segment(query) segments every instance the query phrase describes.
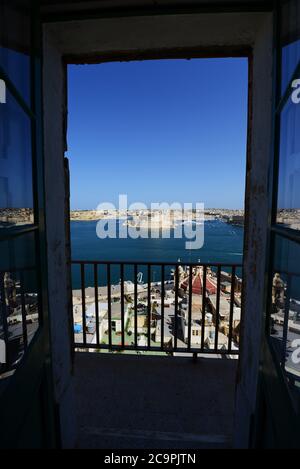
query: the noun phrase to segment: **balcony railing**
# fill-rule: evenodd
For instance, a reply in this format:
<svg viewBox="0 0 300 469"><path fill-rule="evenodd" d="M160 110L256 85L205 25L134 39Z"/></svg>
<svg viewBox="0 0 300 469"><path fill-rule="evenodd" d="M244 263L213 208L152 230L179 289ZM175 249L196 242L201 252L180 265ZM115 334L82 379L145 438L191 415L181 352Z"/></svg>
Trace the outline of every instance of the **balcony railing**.
<svg viewBox="0 0 300 469"><path fill-rule="evenodd" d="M74 342L75 349L93 349L115 351L123 351L176 353L236 355L239 353L239 334L241 315L242 264L198 263L122 262L82 261L76 260L72 262Z"/></svg>
<svg viewBox="0 0 300 469"><path fill-rule="evenodd" d="M0 271L0 379L11 375L20 363L34 335L38 329L40 321L40 297L38 291L38 285L35 271L35 267L29 266L14 270L10 270Z"/></svg>

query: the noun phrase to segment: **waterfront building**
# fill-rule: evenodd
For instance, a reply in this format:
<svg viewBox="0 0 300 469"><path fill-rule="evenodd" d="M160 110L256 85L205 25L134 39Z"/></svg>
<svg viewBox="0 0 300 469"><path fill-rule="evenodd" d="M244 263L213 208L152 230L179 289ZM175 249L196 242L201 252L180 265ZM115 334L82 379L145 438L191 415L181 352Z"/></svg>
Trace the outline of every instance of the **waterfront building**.
<svg viewBox="0 0 300 469"><path fill-rule="evenodd" d="M143 1L3 0L0 9L0 81L6 97L0 102L1 228L0 251L0 448L125 448L163 449L178 448L300 448L299 405L299 298L300 234L299 225L299 138L300 0L246 0ZM206 268L207 280L206 294L213 312L210 334L205 343L192 343L192 337L199 338L198 316L184 343L175 303L168 308L162 300L158 330L156 348L133 332L129 343L120 318L125 319L124 282L117 285L127 266L120 259L120 276L113 286L111 258L104 261L71 259L69 220L69 169L67 156L68 64L190 58L197 57L242 57L248 61L249 78L246 187L244 212L231 214L244 221L244 243L243 260L227 266L216 262L201 263L194 289L188 287L195 264L178 262L179 291L175 286L175 300L180 297L186 321L193 306L193 295L200 296ZM227 269L237 280L239 292L230 300L234 319L237 305L241 307L241 322L234 327L218 307L218 276ZM89 305L98 301L119 304L111 322L107 314L102 344L93 317L85 316ZM182 168L182 181L196 201L201 195L201 187L188 180L193 168L188 153L173 161ZM72 295L72 267L80 273L79 294ZM102 295L102 280L97 278L99 265L104 269L109 291ZM162 257L155 265L149 259L143 263L145 269L168 268ZM81 317L82 334L74 333L73 307ZM221 221L230 213L225 209L208 210ZM207 173L211 187L218 191L218 177ZM125 123L123 135L113 128L112 139L127 138ZM147 178L141 154L139 170L142 178ZM214 355L237 356L239 360L219 359ZM175 312L166 324L165 313L173 307ZM37 317L30 324L26 305ZM116 216L115 211L107 210L102 216ZM133 262L130 269L138 275L137 264ZM139 343L150 353L140 354ZM160 283L157 293L163 293L165 283ZM152 117L154 125L159 123L160 115ZM146 129L154 135L150 119ZM171 170L167 178L176 186ZM138 286L147 297L147 286ZM83 156L89 166L89 151ZM86 298L86 289L90 285L92 292ZM175 105L181 91L176 89ZM183 343L187 353L181 357ZM214 140L220 141L217 128ZM125 166L127 154L122 153ZM108 152L98 156L108 158ZM158 162L157 175L162 170Z"/></svg>

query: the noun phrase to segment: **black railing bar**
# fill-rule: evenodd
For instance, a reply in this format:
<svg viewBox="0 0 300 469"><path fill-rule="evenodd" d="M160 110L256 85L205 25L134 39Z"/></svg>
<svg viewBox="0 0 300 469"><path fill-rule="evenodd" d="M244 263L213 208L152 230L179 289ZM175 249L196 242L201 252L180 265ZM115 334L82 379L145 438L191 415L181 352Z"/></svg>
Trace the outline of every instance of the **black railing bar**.
<svg viewBox="0 0 300 469"><path fill-rule="evenodd" d="M178 266L176 266L174 276L175 274L174 282L175 280L175 309L174 322L175 320L174 327L174 346L175 350L177 347L178 327L178 299L179 281L179 277Z"/></svg>
<svg viewBox="0 0 300 469"><path fill-rule="evenodd" d="M137 308L138 300L137 281L137 270L138 264L135 264L134 267L134 328L135 340L134 338L135 343L135 347L137 347L137 331L138 327L137 322Z"/></svg>
<svg viewBox="0 0 300 469"><path fill-rule="evenodd" d="M162 352L161 347L159 346L153 346L149 347L145 346L141 346L135 347L134 345L130 346L127 346L123 349L118 345L101 344L99 345L92 343L85 344L81 343L75 343L73 347L81 349L90 348L108 350L122 351L126 352L127 350L134 351L146 351ZM185 347L180 347L176 349L169 347L163 350L164 353L172 352L173 353L182 353L191 354L195 353L200 354L204 354L233 355L239 355L239 350L234 350L230 351L227 349L205 349L203 352L198 349L200 348L190 348L189 350Z"/></svg>
<svg viewBox="0 0 300 469"><path fill-rule="evenodd" d="M215 343L214 347L216 351L218 348L218 339L219 325L220 313L219 315L220 303L220 281L221 271L220 267L218 267L217 276L217 289L216 306L216 310L215 329Z"/></svg>
<svg viewBox="0 0 300 469"><path fill-rule="evenodd" d="M232 346L233 325L233 323L234 305L235 291L235 268L233 265L232 269L231 282L230 302L230 306L229 323L228 343L228 349L231 350Z"/></svg>
<svg viewBox="0 0 300 469"><path fill-rule="evenodd" d="M8 315L7 311L8 307L6 303L6 299L4 283L4 276L0 274L0 287L1 295L0 302L2 311L3 309L2 316L2 325L5 343L9 342L8 341L9 336L8 329L7 317Z"/></svg>
<svg viewBox="0 0 300 469"><path fill-rule="evenodd" d="M206 266L203 267L202 287L202 315L201 334L201 350L205 349L204 348L205 328L206 307Z"/></svg>
<svg viewBox="0 0 300 469"><path fill-rule="evenodd" d="M83 341L86 345L86 320L85 301L85 266L83 263L81 266L81 289L82 309L82 319L83 337Z"/></svg>
<svg viewBox="0 0 300 469"><path fill-rule="evenodd" d="M98 267L95 263L94 268L94 287L95 303L95 307L96 327L96 342L99 346L100 341L99 332L99 305L98 300L99 302L98 293Z"/></svg>
<svg viewBox="0 0 300 469"><path fill-rule="evenodd" d="M25 304L24 287L24 277L23 272L20 272L20 284L21 304L22 324L22 331L23 337L24 349L26 349L28 344L27 326L26 319L26 308Z"/></svg>
<svg viewBox="0 0 300 469"><path fill-rule="evenodd" d="M290 305L290 301L291 295L290 297L291 285L290 278L288 278L287 284L287 288L285 293L284 310L284 316L283 331L282 338L281 359L281 365L284 369L287 358L286 350L287 346L288 327L289 317Z"/></svg>
<svg viewBox="0 0 300 469"><path fill-rule="evenodd" d="M164 285L165 277L165 265L162 265L161 268L161 348L163 351L164 345L164 309L165 291Z"/></svg>
<svg viewBox="0 0 300 469"><path fill-rule="evenodd" d="M122 263L120 266L120 272L121 292L121 339L122 347L124 347L125 341L125 326L124 319L125 313L124 294L124 266Z"/></svg>
<svg viewBox="0 0 300 469"><path fill-rule="evenodd" d="M147 301L148 321L148 335L147 339L148 343L148 347L152 346L151 345L151 321L152 317L151 310L151 266L152 265L148 264L147 273L147 280L148 284L147 285Z"/></svg>
<svg viewBox="0 0 300 469"><path fill-rule="evenodd" d="M110 265L107 265L107 289L108 309L108 328L109 344L110 349L112 346L112 334L111 315L111 276Z"/></svg>
<svg viewBox="0 0 300 469"><path fill-rule="evenodd" d="M188 309L188 349L192 348L191 347L191 338L192 318L192 287L193 273L193 269L191 265L189 268L189 290Z"/></svg>
<svg viewBox="0 0 300 469"><path fill-rule="evenodd" d="M172 267L176 266L189 267L189 266L194 267L200 266L213 267L226 267L231 268L229 267L235 266L238 268L242 268L244 264L238 263L218 263L214 262L210 263L211 262L181 262L147 261L122 261L88 260L72 260L71 263L74 264L89 264L112 265L135 265L140 266L138 265L146 266L150 264L152 266L168 266Z"/></svg>

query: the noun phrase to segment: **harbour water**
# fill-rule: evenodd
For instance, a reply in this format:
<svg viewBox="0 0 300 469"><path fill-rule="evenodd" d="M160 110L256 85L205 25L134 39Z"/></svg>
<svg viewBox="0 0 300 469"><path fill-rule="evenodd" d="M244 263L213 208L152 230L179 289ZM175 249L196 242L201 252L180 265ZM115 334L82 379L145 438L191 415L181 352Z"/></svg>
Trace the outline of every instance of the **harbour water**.
<svg viewBox="0 0 300 469"><path fill-rule="evenodd" d="M186 238L178 239L172 237L168 239L162 238L154 239L150 238L126 239L99 239L96 234L97 221L71 221L71 230L72 260L81 260L151 262L170 262L170 266L165 269L165 280L169 278L171 270L178 261L185 262L240 263L242 262L243 242L243 227L232 225L217 219L206 221L204 225L204 246L198 250L189 250L185 249ZM76 265L72 270L72 284L74 290L80 288L80 268ZM87 266L85 275L86 279L85 287L93 286L93 270ZM118 283L120 276L119 266L112 266L111 275L111 283ZM99 285L106 285L106 271L104 266L98 269ZM160 281L160 267L151 267L151 281ZM133 280L133 270L131 266L125 266L125 280ZM147 270L144 265L139 265L138 271L143 274L143 280L147 282Z"/></svg>

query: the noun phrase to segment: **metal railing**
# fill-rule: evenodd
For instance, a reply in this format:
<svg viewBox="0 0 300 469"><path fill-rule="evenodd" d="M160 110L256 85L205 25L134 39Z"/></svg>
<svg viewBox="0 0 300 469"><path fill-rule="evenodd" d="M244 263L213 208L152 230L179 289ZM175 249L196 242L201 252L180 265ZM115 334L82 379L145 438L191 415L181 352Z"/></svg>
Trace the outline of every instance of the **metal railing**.
<svg viewBox="0 0 300 469"><path fill-rule="evenodd" d="M132 351L149 352L238 355L239 351L239 325L241 318L241 305L242 265L227 263L172 263L129 261L123 262L87 261L73 260L72 264L74 344L75 349L94 349L114 351Z"/></svg>
<svg viewBox="0 0 300 469"><path fill-rule="evenodd" d="M1 344L0 357L0 377L14 370L20 362L39 326L40 316L40 309L39 305L40 299L38 291L35 267L28 266L17 270L4 271L0 271L0 340Z"/></svg>

